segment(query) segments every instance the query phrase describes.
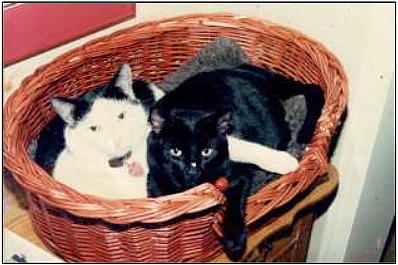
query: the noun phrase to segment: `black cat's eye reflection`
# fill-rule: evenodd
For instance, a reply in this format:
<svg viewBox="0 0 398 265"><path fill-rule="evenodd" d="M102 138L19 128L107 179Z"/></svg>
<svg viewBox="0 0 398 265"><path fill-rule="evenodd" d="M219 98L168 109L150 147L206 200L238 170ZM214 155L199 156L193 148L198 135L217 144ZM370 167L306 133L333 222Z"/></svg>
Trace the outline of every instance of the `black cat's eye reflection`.
<svg viewBox="0 0 398 265"><path fill-rule="evenodd" d="M206 148L202 150L201 155L204 157L210 157L213 153L214 149L210 148Z"/></svg>
<svg viewBox="0 0 398 265"><path fill-rule="evenodd" d="M181 157L182 155L182 151L180 149L176 148L171 148L169 151L172 156L177 157Z"/></svg>

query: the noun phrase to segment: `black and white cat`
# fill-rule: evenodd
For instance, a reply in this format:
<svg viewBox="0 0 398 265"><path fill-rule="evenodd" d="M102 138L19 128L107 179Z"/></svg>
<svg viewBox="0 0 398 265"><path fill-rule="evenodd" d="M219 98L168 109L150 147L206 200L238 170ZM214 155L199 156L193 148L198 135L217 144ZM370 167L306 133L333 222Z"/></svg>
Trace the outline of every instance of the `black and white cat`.
<svg viewBox="0 0 398 265"><path fill-rule="evenodd" d="M55 179L82 193L116 199L127 199L147 197L147 137L151 130L148 124L148 108L164 95L155 85L136 80L132 82L132 76L130 66L125 63L118 71L110 83L103 87L90 92L81 97L75 98L53 98L51 102L58 115L47 127L39 137L36 160L40 164L51 156L56 158L53 174ZM295 170L298 165L297 160L287 152L275 150L255 143L228 136L230 157L237 161L249 161L268 171L283 174ZM49 146L54 144L58 145L50 151Z"/></svg>
<svg viewBox="0 0 398 265"><path fill-rule="evenodd" d="M244 252L247 236L245 221L245 201L249 193L253 175L251 169L254 165L247 165L233 161L250 162L259 158L268 159L277 165L281 165L274 157L258 152L251 152L245 149L243 139L229 141L232 135L237 135L246 140L278 149L285 150L291 137L281 100L297 94L308 94L308 90L313 89L318 96L311 99L320 101L308 105L308 113L303 130L311 136L323 104L322 90L313 87L285 79L280 76L274 76L263 69L249 65L243 65L234 69L224 69L200 73L190 78L159 100L151 109L150 120L152 131L148 139L148 163L149 167L148 194L153 197L180 192L206 182L214 183L221 176L227 176L229 185L226 191L227 205L224 223L224 236L223 241L227 255L234 260L239 259ZM242 146L242 153L249 154L246 159L233 154L235 146Z"/></svg>
<svg viewBox="0 0 398 265"><path fill-rule="evenodd" d="M128 65L123 65L115 76L112 81L90 98L85 97L72 99L60 98L53 98L51 102L54 108L64 123L63 133L65 142L64 148L57 158L53 172L53 177L57 180L82 193L117 199L142 198L147 196L145 187L147 170L146 163L146 139L148 132L148 127L146 122L148 105L153 94L143 95L139 90L142 86L135 84L137 89L133 90L131 71Z"/></svg>

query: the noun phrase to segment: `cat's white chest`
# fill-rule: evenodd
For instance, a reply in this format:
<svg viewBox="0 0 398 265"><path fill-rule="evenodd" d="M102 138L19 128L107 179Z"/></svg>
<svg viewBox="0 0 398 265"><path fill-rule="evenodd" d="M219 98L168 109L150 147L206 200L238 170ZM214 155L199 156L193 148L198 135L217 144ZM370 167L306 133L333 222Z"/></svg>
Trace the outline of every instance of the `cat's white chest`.
<svg viewBox="0 0 398 265"><path fill-rule="evenodd" d="M84 194L89 194L111 199L124 199L143 198L147 197L147 189L146 185L147 181L147 165L138 160L130 160L121 167L112 168L108 164L94 161L96 160L86 161L80 161L81 165L76 168L76 161L80 160L65 149L60 155L53 173L54 178L58 181ZM142 174L131 175L131 169L127 166L133 162L138 163L142 169Z"/></svg>

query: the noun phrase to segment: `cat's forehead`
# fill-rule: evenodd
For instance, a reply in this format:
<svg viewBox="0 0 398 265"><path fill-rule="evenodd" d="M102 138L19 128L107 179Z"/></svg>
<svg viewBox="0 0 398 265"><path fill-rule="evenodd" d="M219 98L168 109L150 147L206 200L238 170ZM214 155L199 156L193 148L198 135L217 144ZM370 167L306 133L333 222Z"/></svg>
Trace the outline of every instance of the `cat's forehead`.
<svg viewBox="0 0 398 265"><path fill-rule="evenodd" d="M139 107L138 104L137 104L125 99L105 98L100 97L98 98L93 103L91 112L102 111L110 112L120 110L120 109L133 108L134 106Z"/></svg>
<svg viewBox="0 0 398 265"><path fill-rule="evenodd" d="M200 122L201 121L208 116L208 113L204 111L199 110L181 109L174 109L170 111L170 113L171 117L178 121L181 125L188 127L190 130L194 131L197 127L197 126Z"/></svg>
<svg viewBox="0 0 398 265"><path fill-rule="evenodd" d="M189 145L196 145L196 144L209 141L212 138L217 136L217 132L214 128L216 127L210 122L206 122L211 113L206 111L193 109L174 109L169 112L170 116L170 120L167 120L168 126L166 126L165 134L170 141L177 142L189 143Z"/></svg>
<svg viewBox="0 0 398 265"><path fill-rule="evenodd" d="M98 98L92 103L90 110L86 114L83 121L99 121L114 117L115 119L121 112L137 112L136 116L140 111L141 107L137 104L134 104L127 100L112 99L106 98Z"/></svg>

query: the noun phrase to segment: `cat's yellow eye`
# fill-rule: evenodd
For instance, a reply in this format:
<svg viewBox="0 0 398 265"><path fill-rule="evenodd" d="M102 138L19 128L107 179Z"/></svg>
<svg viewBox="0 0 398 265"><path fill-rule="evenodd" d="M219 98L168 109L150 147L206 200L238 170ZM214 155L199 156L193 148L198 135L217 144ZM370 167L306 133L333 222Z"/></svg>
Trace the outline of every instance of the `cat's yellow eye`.
<svg viewBox="0 0 398 265"><path fill-rule="evenodd" d="M180 149L176 148L171 148L170 151L169 151L172 156L177 157L181 157L182 153L182 151Z"/></svg>
<svg viewBox="0 0 398 265"><path fill-rule="evenodd" d="M90 126L89 129L94 132L98 130L98 126Z"/></svg>
<svg viewBox="0 0 398 265"><path fill-rule="evenodd" d="M124 112L123 112L119 114L118 117L119 119L123 120L125 116Z"/></svg>
<svg viewBox="0 0 398 265"><path fill-rule="evenodd" d="M210 148L206 148L202 150L201 155L204 157L210 157L213 153L214 149Z"/></svg>

